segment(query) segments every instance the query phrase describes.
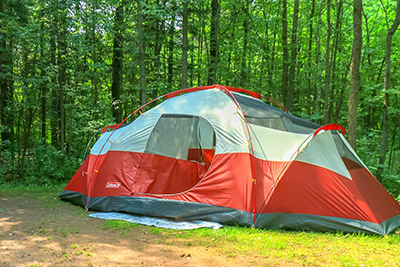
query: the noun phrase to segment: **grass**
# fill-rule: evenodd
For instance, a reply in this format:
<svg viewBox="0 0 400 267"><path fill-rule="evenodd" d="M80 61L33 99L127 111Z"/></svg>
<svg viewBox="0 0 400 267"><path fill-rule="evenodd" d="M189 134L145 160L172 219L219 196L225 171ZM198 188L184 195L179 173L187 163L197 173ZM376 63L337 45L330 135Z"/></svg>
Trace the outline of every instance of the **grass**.
<svg viewBox="0 0 400 267"><path fill-rule="evenodd" d="M160 243L170 246L177 246L186 248L197 247L213 248L213 249L229 258L246 257L253 255L256 264L267 259L269 263L277 262L279 264L285 262L291 265L346 266L400 266L400 236L397 232L386 237L373 235L357 234L304 232L286 231L276 231L235 226L226 226L220 229L172 230L151 227L152 234L160 236ZM128 222L116 221L106 221L104 224L106 228L125 230L139 226ZM145 229L149 228L141 226Z"/></svg>
<svg viewBox="0 0 400 267"><path fill-rule="evenodd" d="M29 186L17 184L10 183L8 184L0 184L0 192L7 192L7 195L12 196L18 196L22 195L26 197L32 198L48 202L50 195L54 199L60 194L65 186L65 184L59 184L51 186L43 186L33 185ZM48 204L51 205L53 204Z"/></svg>

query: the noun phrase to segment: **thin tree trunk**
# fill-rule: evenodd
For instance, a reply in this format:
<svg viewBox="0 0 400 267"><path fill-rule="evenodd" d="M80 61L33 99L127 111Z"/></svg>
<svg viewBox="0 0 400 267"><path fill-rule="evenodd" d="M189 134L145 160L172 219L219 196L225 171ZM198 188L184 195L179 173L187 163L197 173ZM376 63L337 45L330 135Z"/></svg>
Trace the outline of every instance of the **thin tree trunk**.
<svg viewBox="0 0 400 267"><path fill-rule="evenodd" d="M228 71L233 73L232 60L232 49L229 49L228 55L227 66ZM233 45L235 33L236 30L235 23L232 23L232 27L229 40L229 47L232 47ZM233 79L232 75L227 75L226 78L226 85L231 85L231 83Z"/></svg>
<svg viewBox="0 0 400 267"><path fill-rule="evenodd" d="M265 36L264 36L266 44L262 46L263 50L262 60L260 68L259 87L262 88L263 86L263 82L265 74L264 73L264 67L265 65L267 69L268 81L271 82L270 79L272 79L272 77L270 77L271 70L270 53L270 47L269 34L270 30L269 21L267 17L267 13L269 16L270 12L270 7L267 11L266 8L263 8L263 18L265 22ZM268 92L272 88L267 88ZM269 7L271 6L270 4Z"/></svg>
<svg viewBox="0 0 400 267"><path fill-rule="evenodd" d="M137 0L138 10L138 27L139 47L139 51L140 59L139 57L140 71L140 101L143 106L147 101L146 90L146 80L145 59L145 42L143 32L143 13L141 4L140 0Z"/></svg>
<svg viewBox="0 0 400 267"><path fill-rule="evenodd" d="M366 48L365 46L362 62L364 62L365 56L367 53L367 57L368 65L370 66L372 65L371 60L371 54L369 50L370 50L369 45L370 47L370 33L368 23L368 18L365 12L363 10L363 14L365 22L366 36Z"/></svg>
<svg viewBox="0 0 400 267"><path fill-rule="evenodd" d="M59 30L57 33L57 54L58 76L58 88L60 115L59 119L60 139L59 149L64 151L66 138L65 128L66 124L65 117L66 119L65 110L65 96L64 89L66 81L66 71L65 64L64 60L67 52L66 51L67 46L66 39L66 16L64 16L58 20L59 26ZM60 2L60 6L61 10L64 10L66 6L66 2L64 0Z"/></svg>
<svg viewBox="0 0 400 267"><path fill-rule="evenodd" d="M44 80L46 75L44 61L45 56L44 55L44 43L43 36L41 33L40 38L40 63L41 61L40 68L40 77L42 81L40 82L41 94L41 138L43 143L47 142L46 141L46 129L47 101L48 86L47 84ZM40 29L43 34L44 32L44 20L41 19ZM42 6L41 13L41 18L45 17L44 16L44 9Z"/></svg>
<svg viewBox="0 0 400 267"><path fill-rule="evenodd" d="M208 84L210 85L215 84L217 79L218 61L218 57L219 43L218 39L219 29L219 24L218 20L220 12L220 5L218 0L212 0L211 3L211 14L210 37L210 47L209 51L210 57L210 65L208 71Z"/></svg>
<svg viewBox="0 0 400 267"><path fill-rule="evenodd" d="M182 19L182 82L181 87L183 88L187 88L188 70L188 58L187 54L188 50L188 28L187 30L188 24L188 0L184 0L183 4Z"/></svg>
<svg viewBox="0 0 400 267"><path fill-rule="evenodd" d="M331 71L330 64L330 47L331 25L330 11L331 7L331 0L328 0L327 3L327 37L326 42L325 63L325 80L324 101L324 124L327 124L329 121L329 106L330 86L330 69Z"/></svg>
<svg viewBox="0 0 400 267"><path fill-rule="evenodd" d="M12 111L13 109L13 98L14 92L12 76L13 72L13 58L11 50L12 46L12 42L8 40L8 46L7 43L6 29L2 29L6 26L2 24L0 26L0 33L2 34L2 38L0 40L0 68L1 72L6 73L0 81L0 108L1 124L2 126L0 130L1 134L2 142L7 141L13 141L14 137L14 121L13 119L14 115ZM6 1L0 1L0 13L5 12L6 5Z"/></svg>
<svg viewBox="0 0 400 267"><path fill-rule="evenodd" d="M298 47L297 46L297 32L298 22L299 4L299 0L295 0L294 4L293 19L292 33L291 46L291 59L290 63L289 82L288 92L286 101L285 105L288 110L290 110L293 108L293 104L295 81L295 77L297 54Z"/></svg>
<svg viewBox="0 0 400 267"><path fill-rule="evenodd" d="M313 21L315 10L315 0L312 0L312 6L309 21L309 32L308 53L308 70L307 91L307 100L309 103L312 97L312 85L311 83L313 75L312 66L312 53L313 33ZM311 112L311 104L307 105L307 112L310 116Z"/></svg>
<svg viewBox="0 0 400 267"><path fill-rule="evenodd" d="M169 88L173 88L173 74L174 48L174 44L175 22L175 8L172 8L171 12L173 13L172 16L170 23L169 32L168 51L168 79L167 81Z"/></svg>
<svg viewBox="0 0 400 267"><path fill-rule="evenodd" d="M123 75L123 48L124 44L123 27L124 19L123 2L121 1L115 11L114 24L113 52L112 67L112 89L111 87L112 95L112 111L115 122L119 122L122 120L122 116L121 94L121 90Z"/></svg>
<svg viewBox="0 0 400 267"><path fill-rule="evenodd" d="M319 6L320 8L318 18L316 37L317 40L316 45L316 68L317 74L314 79L314 106L316 106L317 113L320 114L321 107L320 103L321 97L320 87L321 75L320 61L321 55L321 38L320 34L322 22L322 10L323 0L321 0Z"/></svg>
<svg viewBox="0 0 400 267"><path fill-rule="evenodd" d="M59 117L60 119L59 112L60 109L59 104L59 93L56 87L57 82L55 77L51 75L51 85L52 83L51 92L51 143L53 147L57 148L59 145ZM56 42L56 34L58 31L58 27L57 22L53 23L53 28L51 33L50 42L50 61L52 65L55 69L57 65L56 58L56 49L57 51Z"/></svg>
<svg viewBox="0 0 400 267"><path fill-rule="evenodd" d="M245 17L243 23L244 34L243 41L242 59L241 66L240 85L242 87L244 87L246 83L247 79L247 61L248 35L249 29L248 25L249 15L249 0L246 0L244 9Z"/></svg>
<svg viewBox="0 0 400 267"><path fill-rule="evenodd" d="M97 47L96 28L97 22L95 19L96 17L95 4L94 0L91 4L91 18L92 18L90 22L90 42L92 47L91 54L91 58L93 63L93 67L91 71L91 77L92 89L94 90L94 94L93 101L94 107L97 107L98 103L99 87L97 68L96 66L98 62L97 51ZM94 119L97 120L99 115L98 112L94 112Z"/></svg>
<svg viewBox="0 0 400 267"><path fill-rule="evenodd" d="M388 162L388 169L391 170L394 164L395 154L394 147L395 147L397 128L398 130L398 125L396 125L393 130L392 138L391 142L392 141L390 149L389 157Z"/></svg>
<svg viewBox="0 0 400 267"><path fill-rule="evenodd" d="M201 73L200 69L202 61L202 43L203 27L200 32L199 30L198 42L197 57L197 84L200 85L201 83Z"/></svg>
<svg viewBox="0 0 400 267"><path fill-rule="evenodd" d="M156 74L156 75L160 73L159 69L161 65L161 61L160 56L163 44L164 30L165 22L157 16L156 22L155 33L156 33L155 37L154 60L154 70ZM156 4L157 8L161 8L161 5L165 7L165 0L163 0L160 5L159 1L156 1Z"/></svg>
<svg viewBox="0 0 400 267"><path fill-rule="evenodd" d="M361 58L362 38L362 0L353 0L353 41L351 62L350 73L350 84L349 101L348 124L348 140L350 145L356 150L357 128L357 109L358 93L361 87L360 72L360 62Z"/></svg>
<svg viewBox="0 0 400 267"><path fill-rule="evenodd" d="M339 44L341 31L341 20L342 14L343 0L339 0L337 4L337 13L334 32L333 49L333 53L331 59L331 79L332 81L336 81L337 73L336 68L337 64L337 53L339 48ZM334 107L334 103L332 102L336 102L338 98L335 98L338 93L336 90L337 84L338 83L334 82L332 84L330 95L330 99L336 99L335 101L329 101L329 105L328 112L329 114L333 114ZM342 88L341 87L338 91L343 92ZM346 77L347 75L347 69L346 71ZM335 122L338 120L332 120ZM332 118L332 116L329 117Z"/></svg>
<svg viewBox="0 0 400 267"><path fill-rule="evenodd" d="M391 62L391 58L392 38L398 27L400 23L400 0L397 0L396 15L395 19L392 25L388 31L386 40L385 61L384 89L383 115L382 122L382 130L380 150L379 167L378 173L377 177L380 182L382 182L382 176L381 174L383 169L383 165L385 162L388 143L388 130L389 132L388 126L389 118L388 109L390 105L390 97L388 91L390 88L390 80Z"/></svg>
<svg viewBox="0 0 400 267"><path fill-rule="evenodd" d="M282 38L283 54L283 58L282 79L282 96L284 104L288 103L287 102L288 79L289 67L288 61L289 61L288 47L287 40L288 25L287 18L287 0L283 0L282 5Z"/></svg>
<svg viewBox="0 0 400 267"><path fill-rule="evenodd" d="M268 75L269 79L269 80L268 84L270 88L269 87L270 93L274 87L274 77L276 76L275 72L276 68L275 60L276 50L276 44L275 40L276 40L278 34L277 31L278 31L276 27L274 33L273 37L272 48L272 53L270 63L270 67Z"/></svg>
<svg viewBox="0 0 400 267"><path fill-rule="evenodd" d="M338 100L338 104L336 105L336 109L333 121L338 121L339 119L340 112L342 109L344 98L344 90L348 81L348 75L350 67L350 61L349 64L347 64L346 72L343 74L342 79L342 83L340 87L340 95Z"/></svg>

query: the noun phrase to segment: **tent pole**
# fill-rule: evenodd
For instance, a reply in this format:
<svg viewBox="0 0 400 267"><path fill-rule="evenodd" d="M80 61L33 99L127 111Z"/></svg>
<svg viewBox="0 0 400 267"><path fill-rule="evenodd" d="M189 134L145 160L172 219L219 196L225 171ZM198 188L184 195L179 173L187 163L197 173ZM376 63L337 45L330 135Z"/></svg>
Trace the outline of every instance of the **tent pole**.
<svg viewBox="0 0 400 267"><path fill-rule="evenodd" d="M253 207L252 211L253 215L252 227L255 227L256 210L257 198L257 182L256 177L257 179L256 166L255 160L254 149L253 144L249 127L247 121L247 120L241 107L239 103L232 92L227 89L226 89L234 100L235 102L242 114L246 127L249 138L249 142L251 154L251 162L252 178L253 190L254 194L253 203Z"/></svg>

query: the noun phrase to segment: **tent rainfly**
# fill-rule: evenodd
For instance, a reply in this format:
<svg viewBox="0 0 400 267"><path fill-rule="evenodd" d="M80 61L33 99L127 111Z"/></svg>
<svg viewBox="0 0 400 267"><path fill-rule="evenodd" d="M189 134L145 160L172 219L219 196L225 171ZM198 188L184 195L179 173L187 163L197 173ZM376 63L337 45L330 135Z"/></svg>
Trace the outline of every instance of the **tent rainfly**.
<svg viewBox="0 0 400 267"><path fill-rule="evenodd" d="M275 108L261 101L259 94L243 89L214 85L180 90L164 95L148 103L165 98L164 102L145 112L132 122L104 128L102 134L92 148L89 155L60 195L61 199L71 201L88 209L104 211L115 211L180 220L205 220L230 225L240 225L271 229L296 229L318 231L364 232L385 235L394 231L400 226L400 206L395 200L374 177L343 137L344 129L338 125L321 126Z"/></svg>

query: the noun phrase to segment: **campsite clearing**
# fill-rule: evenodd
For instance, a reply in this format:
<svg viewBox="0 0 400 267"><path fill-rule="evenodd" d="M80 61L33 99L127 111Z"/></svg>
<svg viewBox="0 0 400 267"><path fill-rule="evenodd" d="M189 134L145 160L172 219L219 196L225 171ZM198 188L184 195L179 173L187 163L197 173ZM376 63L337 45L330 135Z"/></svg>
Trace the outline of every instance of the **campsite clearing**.
<svg viewBox="0 0 400 267"><path fill-rule="evenodd" d="M392 234L387 237L371 235L356 235L296 232L273 231L236 227L225 227L219 230L203 229L187 231L177 231L141 226L120 221L105 221L88 217L83 208L53 198L61 188L45 189L36 188L30 189L20 188L14 189L2 186L0 190L0 266L224 266L285 265L298 266L302 265L357 266L400 266L400 233Z"/></svg>

